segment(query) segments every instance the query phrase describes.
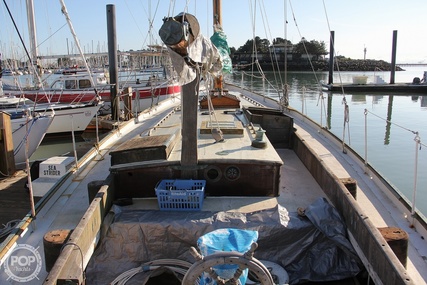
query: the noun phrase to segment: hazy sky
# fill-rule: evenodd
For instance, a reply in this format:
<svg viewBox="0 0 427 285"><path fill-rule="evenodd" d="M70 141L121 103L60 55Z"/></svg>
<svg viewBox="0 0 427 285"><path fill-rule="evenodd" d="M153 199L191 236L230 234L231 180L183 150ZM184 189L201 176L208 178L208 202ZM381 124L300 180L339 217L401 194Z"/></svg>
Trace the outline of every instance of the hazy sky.
<svg viewBox="0 0 427 285"><path fill-rule="evenodd" d="M324 41L329 51L329 32L335 30L335 46L336 54L356 59L363 59L366 47L366 59L380 59L391 62L393 31L397 29L397 63L417 62L427 63L427 18L425 14L427 10L427 0L414 0L410 1L394 0L295 0L291 1L279 0L222 0L223 27L228 39L229 46L237 48L255 36L271 40L277 37L287 38L293 43L298 43L303 37L309 40ZM185 10L198 18L203 35L210 37L212 33L212 0L178 0L174 1L162 0L65 0L68 12L80 42L85 52L107 51L106 5L115 4L116 18L117 41L120 50L137 50L145 48L150 42L149 31L149 18L153 19L153 38L150 43L159 43L158 31L162 24L163 17L176 15ZM39 55L77 53L73 46L74 40L62 14L60 0L34 0ZM0 51L4 57L14 52L18 58L24 56L23 49L3 2L0 3L0 16L2 20L0 31ZM24 40L29 50L25 5L25 0L6 0Z"/></svg>

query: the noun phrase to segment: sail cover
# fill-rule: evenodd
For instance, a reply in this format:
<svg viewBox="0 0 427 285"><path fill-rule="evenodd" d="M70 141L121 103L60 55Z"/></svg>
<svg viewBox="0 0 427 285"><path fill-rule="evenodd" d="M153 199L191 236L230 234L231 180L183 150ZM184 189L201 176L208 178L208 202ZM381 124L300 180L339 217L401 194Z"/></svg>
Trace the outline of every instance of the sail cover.
<svg viewBox="0 0 427 285"><path fill-rule="evenodd" d="M232 62L230 56L230 51L227 40L227 36L219 25L215 25L214 27L215 31L211 38L210 38L212 42L218 50L220 54L222 63L222 71L224 74L227 73L231 73L232 71Z"/></svg>
<svg viewBox="0 0 427 285"><path fill-rule="evenodd" d="M195 16L187 13L181 13L173 18L167 18L161 28L159 34L168 49L172 63L178 75L178 82L183 85L191 82L196 79L196 69L200 69L202 75L208 73L214 76L218 76L222 69L221 55L211 40L203 36L200 31L199 24ZM172 39L172 35L176 35L176 30L182 28L183 32L179 31L180 39ZM181 22L181 27L176 25Z"/></svg>

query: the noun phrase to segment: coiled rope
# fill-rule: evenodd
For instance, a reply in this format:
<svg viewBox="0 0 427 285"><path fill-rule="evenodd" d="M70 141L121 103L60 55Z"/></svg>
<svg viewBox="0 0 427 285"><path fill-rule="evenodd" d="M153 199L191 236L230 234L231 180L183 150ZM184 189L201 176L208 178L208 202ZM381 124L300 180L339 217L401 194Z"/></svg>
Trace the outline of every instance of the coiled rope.
<svg viewBox="0 0 427 285"><path fill-rule="evenodd" d="M138 273L151 271L163 266L167 268L181 276L184 276L188 270L192 265L191 263L182 260L174 259L161 259L145 263L138 267L126 271L121 274L110 283L110 285L124 285Z"/></svg>
<svg viewBox="0 0 427 285"><path fill-rule="evenodd" d="M213 270L213 266L224 264L229 264L238 265L239 267L236 271L235 276L232 278L236 283L244 268L247 268L251 271L259 282L259 284L267 285L271 285L275 284L269 270L264 266L262 262L253 257L253 251L257 248L256 242L247 253L234 252L218 252L204 257L200 255L194 247L190 247L190 252L197 260L194 264L178 259L161 259L148 262L124 272L115 278L109 285L124 285L137 274L143 272L148 272L157 269L161 267L165 267L182 277L182 285L188 285L199 284L200 277L204 271L210 272L211 276L218 281L225 281L218 276Z"/></svg>

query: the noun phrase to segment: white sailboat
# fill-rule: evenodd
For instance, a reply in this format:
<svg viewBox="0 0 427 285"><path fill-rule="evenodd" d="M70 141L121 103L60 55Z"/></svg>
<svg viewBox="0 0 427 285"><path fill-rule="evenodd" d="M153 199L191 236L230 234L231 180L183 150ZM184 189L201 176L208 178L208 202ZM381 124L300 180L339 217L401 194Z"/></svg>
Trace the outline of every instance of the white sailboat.
<svg viewBox="0 0 427 285"><path fill-rule="evenodd" d="M43 87L39 76L34 72L33 86L28 87L4 85L4 94L8 96L22 96L37 103L59 103L63 104L90 103L101 101L100 107L102 114L111 113L111 92L107 74L103 72L93 72L86 61L87 60L83 60L86 68L82 69L73 68L65 72L48 87ZM155 107L157 103L163 100L179 96L180 92L180 86L166 68L162 67L162 76L157 76L159 73L151 73L148 77L144 74L138 74L132 82L128 79L118 82L118 97L121 110L127 109L124 102L130 95L133 103L131 112L140 112L145 109ZM30 38L32 42L32 59L35 65L38 61L36 35L34 19L33 2L28 0L27 4L29 24ZM63 7L63 12L74 37L76 37L73 27L64 3L62 3ZM82 59L86 57L79 46L77 37L76 42L79 48ZM130 87L131 89L130 94L125 92Z"/></svg>
<svg viewBox="0 0 427 285"><path fill-rule="evenodd" d="M37 92L39 97L43 97L46 103L40 103L31 100L25 96L25 88L18 86L4 90L0 100L0 109L11 114L13 118L17 118L23 114L28 113L36 113L49 115L56 115L52 123L47 131L48 134L78 132L83 132L102 106L104 102L94 99L83 103L78 100L78 98L71 102L64 103L60 101L51 101L46 91L42 86L39 67L38 56L38 48L35 24L34 7L32 0L27 0L26 3L28 27L30 36L31 58L33 70L33 85L39 88ZM17 129L21 123L16 121L12 121L14 126L13 130Z"/></svg>
<svg viewBox="0 0 427 285"><path fill-rule="evenodd" d="M6 113L11 117L10 119L12 131L12 136L14 148L14 156L16 165L22 168L25 162L36 150L42 141L48 129L52 123L54 116L53 114L46 115L42 115L30 112L27 110L23 112L18 116L15 116L0 107L0 112ZM3 92L2 75L0 74L0 104L4 97ZM0 56L0 73L2 71L1 60L1 53Z"/></svg>
<svg viewBox="0 0 427 285"><path fill-rule="evenodd" d="M102 102L66 104L43 103L37 104L26 98L21 98L12 96L4 96L0 98L0 110L8 113L12 115L12 129L13 131L19 128L22 123L18 118L23 117L28 113L32 113L51 116L51 115L55 115L54 119L47 131L47 134L53 134L77 132L83 132L96 115L102 105Z"/></svg>

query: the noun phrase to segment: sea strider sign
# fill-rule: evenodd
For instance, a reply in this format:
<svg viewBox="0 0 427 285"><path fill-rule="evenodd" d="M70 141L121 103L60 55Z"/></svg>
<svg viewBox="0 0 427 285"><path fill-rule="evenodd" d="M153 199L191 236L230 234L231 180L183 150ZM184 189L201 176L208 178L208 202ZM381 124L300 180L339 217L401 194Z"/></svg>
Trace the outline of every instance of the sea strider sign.
<svg viewBox="0 0 427 285"><path fill-rule="evenodd" d="M73 157L60 156L56 156L48 159L40 163L39 176L39 177L52 178L59 178L66 174L69 169L73 166L74 161Z"/></svg>

